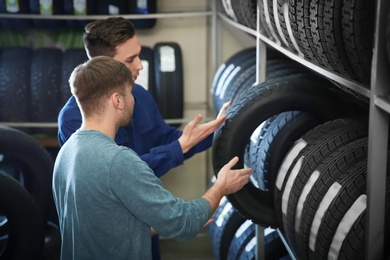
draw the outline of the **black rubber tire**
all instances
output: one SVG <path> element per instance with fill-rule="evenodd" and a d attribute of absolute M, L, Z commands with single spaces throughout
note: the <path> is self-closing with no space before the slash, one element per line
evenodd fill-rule
<path fill-rule="evenodd" d="M 282 37 L 283 37 L 286 48 L 292 52 L 296 54 L 298 53 L 299 49 L 299 48 L 296 43 L 294 44 L 295 39 L 293 33 L 292 35 L 292 30 L 290 30 L 291 26 L 289 16 L 289 1 L 287 0 L 277 0 L 277 11 L 278 17 L 276 18 L 276 22 L 282 33 Z"/>
<path fill-rule="evenodd" d="M 232 1 L 235 1 L 233 0 L 221 0 L 223 8 L 224 8 L 224 12 L 227 16 L 229 18 L 236 22 L 238 22 L 238 19 L 235 13 L 235 11 L 232 6 Z"/>
<path fill-rule="evenodd" d="M 183 118 L 184 100 L 184 88 L 183 69 L 182 54 L 180 46 L 174 42 L 160 42 L 155 44 L 153 49 L 154 53 L 154 61 L 156 77 L 157 104 L 164 119 L 178 119 Z M 173 126 L 178 127 L 182 124 L 171 124 Z"/>
<path fill-rule="evenodd" d="M 333 87 L 327 80 L 312 74 L 273 79 L 252 87 L 242 94 L 241 99 L 236 101 L 227 111 L 227 119 L 222 127 L 215 132 L 214 142 L 212 151 L 214 172 L 217 175 L 219 171 L 233 156 L 244 157 L 245 148 L 249 142 L 250 137 L 254 130 L 263 122 L 272 116 L 287 111 L 309 111 L 315 114 L 320 118 L 329 118 L 330 115 L 336 116 L 340 116 L 346 113 L 350 108 L 346 108 L 344 101 L 340 100 L 341 91 Z M 276 227 L 277 223 L 273 206 L 273 194 L 268 193 L 255 188 L 252 184 L 247 184 L 244 188 L 237 192 L 228 196 L 229 200 L 238 211 L 249 219 L 258 224 L 266 226 Z M 242 168 L 244 160 L 240 160 L 234 168 Z M 331 101 L 333 105 L 330 108 L 329 104 Z M 312 84 L 316 85 L 314 88 Z"/>
<path fill-rule="evenodd" d="M 60 94 L 61 106 L 65 105 L 65 104 L 68 100 L 72 94 L 71 93 L 69 83 L 69 78 L 74 69 L 80 64 L 81 64 L 88 60 L 88 58 L 86 52 L 84 48 L 69 48 L 71 49 L 66 49 L 63 54 L 62 67 L 62 82 L 60 90 Z"/>
<path fill-rule="evenodd" d="M 98 14 L 98 11 L 97 2 L 93 1 L 85 1 L 85 5 L 77 7 L 80 10 L 76 10 L 74 4 L 74 0 L 63 0 L 64 2 L 64 14 L 69 15 L 93 15 Z M 67 28 L 83 31 L 86 24 L 94 20 L 66 20 Z M 79 2 L 80 5 L 83 2 Z"/>
<path fill-rule="evenodd" d="M 157 97 L 157 93 L 155 81 L 155 73 L 154 56 L 153 49 L 149 47 L 145 46 L 142 46 L 142 48 L 141 52 L 139 56 L 144 67 L 142 71 L 141 70 L 139 76 L 137 79 L 136 83 L 139 84 L 143 87 L 149 91 L 154 98 L 157 103 L 158 98 Z"/>
<path fill-rule="evenodd" d="M 32 50 L 31 48 L 23 47 L 11 47 L 9 48 L 4 48 L 0 53 L 0 120 L 4 122 L 30 122 L 30 78 Z M 28 128 L 22 128 L 20 129 L 26 132 L 30 132 L 32 130 Z"/>
<path fill-rule="evenodd" d="M 57 122 L 58 114 L 63 104 L 59 104 L 60 96 L 60 90 L 62 82 L 62 71 L 63 53 L 60 49 L 54 48 L 36 48 L 33 53 L 31 63 L 31 94 L 30 99 L 31 109 L 31 122 Z M 57 132 L 57 128 L 36 128 L 34 132 L 37 134 L 56 136 Z"/>
<path fill-rule="evenodd" d="M 297 251 L 295 239 L 295 223 L 297 215 L 297 205 L 301 205 L 300 199 L 306 185 L 313 172 L 322 161 L 338 149 L 352 142 L 368 135 L 368 124 L 365 118 L 341 118 L 326 122 L 316 127 L 303 136 L 289 152 L 286 156 L 284 163 L 282 164 L 275 183 L 274 196 L 276 214 L 278 218 L 279 225 L 282 226 L 286 239 L 293 250 Z M 292 172 L 297 165 L 300 173 L 296 172 L 293 175 Z M 292 188 L 290 192 L 286 188 L 287 185 Z M 282 199 L 284 195 L 287 199 Z"/>
<path fill-rule="evenodd" d="M 250 57 L 256 55 L 256 47 L 250 47 L 237 52 L 231 56 L 224 62 L 220 65 L 214 76 L 211 91 L 212 96 L 213 100 L 214 110 L 217 114 L 221 108 L 223 104 L 223 100 L 219 97 L 222 90 L 224 84 L 227 78 L 232 71 L 244 61 Z"/>
<path fill-rule="evenodd" d="M 50 6 L 46 6 L 47 10 L 44 10 L 44 4 L 42 4 L 40 0 L 30 0 L 30 10 L 31 14 L 46 15 L 63 15 L 64 13 L 64 8 L 63 1 L 53 1 L 47 2 Z M 36 28 L 41 29 L 58 30 L 64 28 L 66 24 L 65 20 L 51 19 L 34 19 L 33 21 L 35 29 Z"/>
<path fill-rule="evenodd" d="M 97 4 L 97 8 L 98 14 L 105 15 L 111 15 L 128 14 L 129 12 L 129 1 L 115 0 L 108 0 L 106 1 L 98 1 Z"/>
<path fill-rule="evenodd" d="M 214 225 L 213 240 L 212 238 L 214 255 L 216 259 L 227 259 L 228 255 L 229 248 L 234 235 L 239 227 L 244 223 L 246 219 L 234 208 L 228 200 L 226 200 L 218 207 L 221 207 L 218 216 L 214 216 L 214 221 L 212 224 Z"/>
<path fill-rule="evenodd" d="M 260 189 L 267 191 L 273 192 L 274 184 L 279 168 L 285 156 L 297 140 L 308 131 L 321 123 L 325 119 L 318 119 L 315 115 L 308 112 L 294 111 L 280 113 L 269 127 L 267 132 L 264 136 L 262 141 L 261 148 L 257 156 L 257 164 L 259 168 L 255 169 L 256 176 Z"/>
<path fill-rule="evenodd" d="M 327 45 L 329 52 L 325 53 L 329 61 L 334 61 L 334 63 L 331 63 L 334 71 L 338 72 L 343 75 L 352 79 L 356 79 L 356 76 L 353 70 L 350 62 L 348 58 L 346 48 L 343 37 L 342 26 L 342 5 L 344 1 L 334 0 L 329 1 L 325 1 L 324 6 L 324 27 L 322 39 Z"/>
<path fill-rule="evenodd" d="M 256 30 L 257 12 L 257 0 L 248 0 L 234 1 L 235 0 L 231 1 L 232 8 L 237 17 L 238 22 L 243 25 L 249 28 Z"/>
<path fill-rule="evenodd" d="M 2 156 L 11 158 L 15 163 L 14 167 L 21 170 L 24 187 L 29 191 L 31 195 L 36 201 L 42 213 L 43 217 L 45 221 L 52 219 L 56 223 L 56 215 L 53 214 L 54 206 L 51 184 L 53 167 L 54 163 L 52 158 L 42 145 L 41 145 L 31 136 L 23 132 L 13 128 L 5 126 L 0 126 L 0 153 Z"/>
<path fill-rule="evenodd" d="M 315 221 L 320 204 L 330 187 L 338 177 L 358 162 L 367 158 L 368 143 L 367 138 L 363 138 L 354 141 L 342 147 L 330 155 L 315 168 L 315 172 L 319 172 L 318 180 L 313 185 L 306 197 L 302 208 L 301 219 L 298 232 L 295 237 L 297 247 L 298 257 L 301 259 L 309 259 L 309 241 L 313 219 Z"/>
<path fill-rule="evenodd" d="M 157 4 L 155 0 L 148 0 L 144 1 L 130 1 L 129 4 L 129 14 L 153 14 L 157 12 Z M 136 29 L 150 29 L 154 27 L 157 21 L 157 19 L 133 19 L 135 20 L 131 20 L 133 24 Z"/>
<path fill-rule="evenodd" d="M 260 17 L 259 18 L 260 22 L 259 27 L 260 25 L 260 33 L 273 41 L 276 41 L 276 36 L 274 30 L 273 32 L 273 28 L 270 23 L 268 7 L 267 0 L 261 0 L 259 4 L 259 13 Z"/>
<path fill-rule="evenodd" d="M 367 182 L 367 160 L 363 160 L 352 167 L 334 182 L 329 190 L 333 190 L 330 194 L 334 195 L 333 200 L 329 203 L 327 208 L 322 217 L 313 243 L 315 250 L 310 249 L 310 259 L 321 259 L 326 260 L 330 254 L 335 257 L 343 254 L 348 255 L 355 254 L 355 257 L 348 259 L 364 259 L 365 253 L 364 239 L 365 235 L 362 236 L 361 242 L 356 240 L 359 236 L 355 237 L 351 235 L 347 235 L 351 230 L 356 229 L 357 226 L 362 225 L 362 228 L 365 232 L 365 222 L 358 223 L 354 223 L 353 220 L 357 220 L 360 214 L 364 213 L 366 206 L 365 201 Z M 385 228 L 384 232 L 385 236 L 385 245 L 388 245 L 389 233 L 389 218 L 387 214 L 389 210 L 390 203 L 387 200 L 386 211 Z M 335 237 L 337 230 L 343 230 L 344 238 L 340 240 L 343 236 Z M 353 208 L 359 208 L 360 212 L 351 209 Z M 385 255 L 388 255 L 389 250 L 387 249 Z M 352 206 L 355 204 L 361 207 Z M 343 223 L 348 220 L 347 224 Z M 340 228 L 341 224 L 344 228 Z M 387 193 L 386 198 L 389 198 Z M 360 244 L 362 246 L 355 246 Z M 390 192 L 388 188 L 388 193 Z"/>
<path fill-rule="evenodd" d="M 370 86 L 371 72 L 371 67 L 373 52 L 375 20 L 375 6 L 374 2 L 359 0 L 343 0 L 342 17 L 342 25 L 343 39 L 345 46 L 347 56 L 358 80 L 368 86 Z"/>
<path fill-rule="evenodd" d="M 225 102 L 234 100 L 235 92 L 240 88 L 242 88 L 246 80 L 253 78 L 256 74 L 256 60 L 255 56 L 252 56 L 242 62 L 235 67 L 233 71 L 230 72 L 223 85 L 219 96 L 216 96 L 217 101 L 219 97 L 219 107 L 217 104 L 217 110 L 215 111 L 217 114 Z M 252 85 L 255 82 L 251 82 Z"/>
<path fill-rule="evenodd" d="M 25 188 L 17 181 L 3 172 L 0 172 L 0 213 L 5 216 L 7 220 L 6 224 L 8 232 L 6 241 L 5 248 L 0 248 L 0 259 L 43 259 L 44 243 L 44 223 L 41 212 L 36 202 Z"/>
<path fill-rule="evenodd" d="M 30 14 L 30 6 L 29 1 L 31 0 L 26 0 L 14 1 L 16 7 L 12 8 L 7 8 L 5 0 L 1 0 L 3 1 L 0 1 L 0 13 L 9 14 Z M 32 20 L 30 19 L 12 19 L 2 18 L 0 19 L 0 23 L 4 28 L 11 29 L 20 30 L 24 30 L 32 28 L 34 25 Z"/>
<path fill-rule="evenodd" d="M 314 63 L 323 67 L 324 63 L 322 60 L 314 47 L 312 31 L 310 23 L 310 6 L 311 0 L 289 0 L 289 13 L 290 21 L 292 32 L 296 41 L 300 51 L 303 55 L 305 59 Z"/>

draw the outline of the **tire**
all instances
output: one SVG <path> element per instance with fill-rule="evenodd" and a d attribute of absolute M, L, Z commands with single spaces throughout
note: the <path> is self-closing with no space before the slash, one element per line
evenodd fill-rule
<path fill-rule="evenodd" d="M 53 213 L 55 209 L 51 186 L 52 174 L 54 162 L 49 153 L 34 138 L 27 134 L 16 129 L 5 126 L 0 126 L 0 153 L 3 158 L 8 158 L 14 163 L 13 168 L 21 172 L 22 178 L 21 182 L 35 200 L 41 211 L 44 221 L 52 220 L 56 223 L 57 222 L 56 217 Z"/>
<path fill-rule="evenodd" d="M 227 259 L 228 255 L 229 248 L 234 235 L 239 227 L 244 223 L 246 219 L 234 208 L 228 200 L 226 200 L 219 206 L 220 210 L 218 216 L 214 216 L 215 221 L 214 222 L 213 242 L 213 247 L 214 255 L 216 259 Z"/>
<path fill-rule="evenodd" d="M 176 43 L 172 42 L 161 42 L 154 45 L 154 59 L 156 79 L 157 104 L 164 119 L 179 119 L 183 117 L 184 97 L 184 88 L 183 71 L 182 54 L 180 46 Z M 172 124 L 172 126 L 179 127 L 181 124 Z"/>
<path fill-rule="evenodd" d="M 69 15 L 93 15 L 98 14 L 98 10 L 97 3 L 94 1 L 85 1 L 84 5 L 83 2 L 78 2 L 78 5 L 74 6 L 74 0 L 64 0 L 64 14 Z M 83 31 L 86 24 L 94 20 L 66 20 L 67 27 L 71 29 L 74 29 Z"/>
<path fill-rule="evenodd" d="M 267 132 L 264 136 L 261 144 L 261 148 L 257 156 L 257 165 L 258 167 L 255 171 L 256 175 L 255 177 L 259 184 L 260 189 L 274 193 L 273 192 L 274 184 L 280 166 L 285 156 L 296 140 L 297 140 L 308 131 L 321 123 L 323 119 L 321 120 L 314 115 L 308 112 L 294 111 L 280 113 L 269 127 Z"/>
<path fill-rule="evenodd" d="M 28 191 L 17 181 L 3 172 L 0 172 L 0 211 L 6 218 L 6 223 L 2 222 L 1 229 L 6 228 L 7 230 L 7 236 L 4 247 L 0 249 L 0 259 L 43 259 L 44 243 L 44 223 L 41 212 L 35 200 L 30 195 Z"/>
<path fill-rule="evenodd" d="M 360 223 L 356 222 L 354 224 L 353 220 L 358 220 L 360 214 L 365 214 L 365 201 L 367 182 L 367 160 L 363 160 L 352 167 L 338 178 L 332 185 L 329 190 L 336 194 L 326 210 L 320 222 L 317 233 L 311 235 L 313 243 L 310 243 L 310 259 L 327 259 L 331 256 L 349 255 L 353 259 L 364 259 L 365 253 L 365 236 L 363 231 L 363 236 L 355 236 L 347 233 L 352 233 L 354 229 L 359 228 L 365 231 L 365 221 Z M 385 244 L 388 244 L 389 235 L 389 216 L 385 221 Z M 387 202 L 386 209 L 386 217 L 389 210 L 390 202 Z M 389 189 L 385 197 L 389 199 Z M 388 255 L 389 250 L 387 249 L 385 255 Z M 361 205 L 360 209 L 357 205 Z"/>
<path fill-rule="evenodd" d="M 238 22 L 243 25 L 249 28 L 256 30 L 257 12 L 257 0 L 248 0 L 234 1 L 235 0 L 231 1 L 232 8 L 237 17 Z"/>
<path fill-rule="evenodd" d="M 343 39 L 345 46 L 347 56 L 358 80 L 367 86 L 370 86 L 371 74 L 371 65 L 373 53 L 375 20 L 375 6 L 373 2 L 361 0 L 343 0 L 342 17 L 342 27 Z"/>
<path fill-rule="evenodd" d="M 326 208 L 327 203 L 333 198 L 328 192 L 330 187 L 335 181 L 340 176 L 359 161 L 367 159 L 368 142 L 366 137 L 352 142 L 339 149 L 326 158 L 324 161 L 315 168 L 315 173 L 319 173 L 317 181 L 311 184 L 310 191 L 305 198 L 301 212 L 296 212 L 301 215 L 299 223 L 299 229 L 295 237 L 298 250 L 298 257 L 302 259 L 309 259 L 309 242 L 312 237 L 311 234 L 316 235 L 318 231 L 316 230 L 318 219 L 320 222 L 320 214 L 323 214 L 322 210 Z"/>
<path fill-rule="evenodd" d="M 296 41 L 300 51 L 303 55 L 305 59 L 312 62 L 317 65 L 324 66 L 324 63 L 317 51 L 314 47 L 312 31 L 310 23 L 310 9 L 309 11 L 311 0 L 289 0 L 289 12 L 290 22 L 295 41 Z"/>
<path fill-rule="evenodd" d="M 278 28 L 282 33 L 282 36 L 287 49 L 296 54 L 300 53 L 299 52 L 299 48 L 295 41 L 294 35 L 292 33 L 290 21 L 289 16 L 289 9 L 288 4 L 289 6 L 288 0 L 277 0 L 277 16 L 276 21 Z"/>
<path fill-rule="evenodd" d="M 84 48 L 69 48 L 71 49 L 66 49 L 63 54 L 62 67 L 62 82 L 61 86 L 60 93 L 61 106 L 65 105 L 65 104 L 71 96 L 71 92 L 69 84 L 69 78 L 74 69 L 80 64 L 81 64 L 88 60 L 88 58 L 86 52 Z"/>
<path fill-rule="evenodd" d="M 153 49 L 149 47 L 145 46 L 142 46 L 141 52 L 139 56 L 141 60 L 143 66 L 143 70 L 141 70 L 136 82 L 136 83 L 140 85 L 150 92 L 151 94 L 154 98 L 157 103 L 158 98 L 157 97 L 157 93 L 155 81 L 155 73 L 154 56 Z"/>
<path fill-rule="evenodd" d="M 30 68 L 32 54 L 33 52 L 31 48 L 23 47 L 12 47 L 8 48 L 4 48 L 0 53 L 0 120 L 6 122 L 29 122 L 30 118 L 29 114 L 30 110 L 30 86 L 31 66 Z M 31 129 L 27 128 L 21 128 L 20 130 L 27 132 L 31 132 Z"/>
<path fill-rule="evenodd" d="M 235 53 L 224 62 L 220 65 L 216 73 L 215 73 L 211 89 L 211 93 L 213 98 L 214 111 L 217 113 L 219 112 L 224 102 L 219 97 L 226 81 L 230 73 L 244 61 L 250 57 L 256 55 L 256 48 L 252 47 L 251 48 L 247 48 Z"/>
<path fill-rule="evenodd" d="M 46 15 L 62 15 L 64 14 L 64 10 L 63 1 L 42 2 L 38 0 L 30 0 L 30 10 L 31 14 Z M 34 19 L 33 21 L 35 28 L 54 30 L 58 30 L 65 27 L 66 23 L 64 20 L 50 19 Z"/>
<path fill-rule="evenodd" d="M 31 118 L 32 122 L 57 122 L 57 117 L 62 105 L 59 104 L 58 100 L 60 100 L 60 90 L 62 82 L 62 72 L 63 53 L 60 49 L 52 48 L 39 48 L 34 50 L 31 63 L 31 91 L 30 102 Z M 35 133 L 40 134 L 56 136 L 57 132 L 55 128 L 51 129 L 47 128 L 36 128 Z"/>
<path fill-rule="evenodd" d="M 148 0 L 146 1 L 130 1 L 129 4 L 129 13 L 132 14 L 153 14 L 157 12 L 157 5 L 155 0 Z M 136 19 L 131 21 L 136 29 L 150 29 L 154 27 L 156 23 L 157 19 Z"/>
<path fill-rule="evenodd" d="M 278 218 L 279 225 L 282 226 L 286 239 L 293 250 L 296 252 L 297 248 L 295 238 L 295 233 L 298 229 L 298 220 L 302 217 L 298 213 L 303 211 L 299 210 L 302 206 L 303 200 L 307 191 L 306 184 L 312 182 L 311 176 L 316 177 L 312 174 L 315 168 L 334 152 L 351 142 L 368 136 L 368 124 L 366 119 L 350 118 L 341 118 L 326 122 L 314 128 L 304 135 L 290 150 L 281 166 L 275 183 L 274 196 L 276 214 Z M 299 173 L 294 171 L 294 168 L 299 169 Z"/>
<path fill-rule="evenodd" d="M 241 95 L 241 99 L 236 101 L 227 111 L 227 119 L 224 124 L 215 132 L 214 143 L 212 151 L 214 171 L 216 175 L 219 171 L 232 157 L 237 156 L 243 158 L 246 146 L 249 142 L 250 137 L 254 130 L 264 121 L 274 115 L 287 111 L 301 110 L 302 111 L 309 111 L 315 114 L 320 118 L 329 118 L 330 115 L 337 116 L 343 115 L 349 108 L 344 107 L 344 101 L 340 100 L 341 95 L 341 91 L 331 86 L 329 82 L 320 77 L 311 74 L 295 76 L 293 76 L 266 81 L 249 89 Z M 268 193 L 255 188 L 250 182 L 242 189 L 234 194 L 228 195 L 228 199 L 239 212 L 247 218 L 260 225 L 275 227 L 277 226 L 276 218 L 273 206 L 273 194 Z M 243 168 L 243 159 L 236 164 L 235 168 Z M 329 107 L 329 102 L 332 102 L 333 106 Z M 314 82 L 317 87 L 313 87 Z"/>
<path fill-rule="evenodd" d="M 11 1 L 15 4 L 11 6 L 14 8 L 7 7 L 6 3 L 7 1 L 6 0 L 2 0 L 1 2 L 0 0 L 0 13 L 9 14 L 30 14 L 30 7 L 29 0 Z M 30 19 L 14 19 L 0 18 L 0 23 L 3 27 L 3 28 L 19 30 L 25 30 L 33 27 L 33 21 Z"/>
<path fill-rule="evenodd" d="M 329 52 L 325 53 L 329 61 L 334 61 L 334 63 L 331 63 L 333 67 L 333 70 L 351 79 L 356 79 L 356 76 L 352 68 L 347 55 L 346 48 L 343 38 L 342 27 L 342 1 L 336 0 L 330 1 L 325 1 L 324 6 L 324 27 L 322 39 L 327 45 Z"/>

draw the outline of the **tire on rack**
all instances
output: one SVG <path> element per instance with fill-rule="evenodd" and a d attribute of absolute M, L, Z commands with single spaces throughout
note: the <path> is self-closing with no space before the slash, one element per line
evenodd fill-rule
<path fill-rule="evenodd" d="M 39 0 L 29 0 L 30 6 L 30 10 L 31 14 L 44 15 L 60 15 L 64 14 L 64 8 L 63 1 L 49 1 L 43 2 Z M 65 27 L 66 23 L 64 20 L 50 19 L 33 19 L 34 27 L 37 28 L 41 29 L 58 30 Z"/>
<path fill-rule="evenodd" d="M 228 200 L 223 200 L 218 208 L 218 214 L 214 216 L 214 221 L 210 224 L 212 229 L 212 235 L 213 247 L 214 255 L 216 259 L 227 259 L 228 255 L 229 248 L 234 235 L 239 227 L 244 223 L 246 219 L 236 210 Z"/>
<path fill-rule="evenodd" d="M 58 100 L 60 100 L 60 90 L 62 82 L 62 70 L 63 54 L 62 50 L 55 48 L 38 48 L 34 50 L 31 63 L 31 85 L 30 102 L 31 118 L 32 122 L 57 122 L 57 116 L 63 104 L 59 104 Z M 56 136 L 57 132 L 55 128 L 51 129 L 47 128 L 36 128 L 34 132 L 40 134 Z"/>
<path fill-rule="evenodd" d="M 342 27 L 343 39 L 345 46 L 347 56 L 358 80 L 368 86 L 370 86 L 371 72 L 371 66 L 373 53 L 375 18 L 375 6 L 372 2 L 361 0 L 343 0 L 342 17 Z"/>
<path fill-rule="evenodd" d="M 365 230 L 366 198 L 367 176 L 367 160 L 362 160 L 353 166 L 339 177 L 329 188 L 334 195 L 334 199 L 330 202 L 322 217 L 318 227 L 318 232 L 311 234 L 313 243 L 310 244 L 310 258 L 315 259 L 339 259 L 338 257 L 345 259 L 364 259 L 365 255 Z M 390 193 L 389 178 L 389 170 L 387 176 L 387 187 L 385 213 L 386 218 L 385 221 L 384 233 L 385 245 L 389 245 L 390 223 L 390 206 L 389 197 Z M 384 256 L 388 257 L 390 250 L 385 248 Z"/>
<path fill-rule="evenodd" d="M 29 193 L 19 182 L 15 180 L 6 173 L 0 171 L 0 212 L 5 217 L 0 224 L 0 229 L 6 229 L 6 238 L 2 237 L 2 247 L 0 247 L 0 259 L 43 259 L 44 243 L 44 223 L 40 209 Z"/>
<path fill-rule="evenodd" d="M 319 224 L 324 213 L 323 211 L 327 209 L 327 205 L 334 197 L 333 189 L 329 189 L 334 182 L 345 172 L 349 170 L 354 165 L 360 161 L 367 159 L 368 142 L 367 137 L 354 141 L 342 147 L 330 155 L 321 163 L 315 168 L 313 172 L 318 178 L 316 181 L 308 183 L 309 194 L 301 194 L 304 201 L 302 208 L 298 209 L 296 213 L 301 216 L 297 225 L 299 229 L 295 237 L 297 247 L 298 257 L 302 259 L 309 259 L 310 255 L 310 247 L 318 231 Z"/>
<path fill-rule="evenodd" d="M 218 113 L 222 106 L 223 102 L 219 97 L 223 86 L 227 78 L 232 71 L 244 61 L 248 58 L 256 54 L 256 47 L 251 47 L 239 51 L 235 53 L 231 56 L 224 62 L 220 65 L 214 76 L 211 89 L 212 99 L 213 97 L 214 112 Z"/>
<path fill-rule="evenodd" d="M 84 48 L 70 48 L 65 50 L 63 54 L 62 67 L 62 82 L 60 90 L 60 94 L 61 106 L 65 105 L 65 104 L 71 96 L 71 92 L 69 84 L 69 78 L 76 66 L 83 63 L 88 60 L 88 58 L 86 52 Z"/>
<path fill-rule="evenodd" d="M 7 7 L 7 1 L 0 1 L 0 13 L 7 14 L 30 14 L 30 6 L 29 1 L 31 0 L 22 0 L 18 1 L 11 1 L 11 7 Z M 33 23 L 31 19 L 14 19 L 0 18 L 0 23 L 3 27 L 3 28 L 19 30 L 25 30 L 33 27 Z"/>
<path fill-rule="evenodd" d="M 295 141 L 297 140 L 308 131 L 321 123 L 324 119 L 320 119 L 310 112 L 294 111 L 280 113 L 273 121 L 265 134 L 261 143 L 261 147 L 258 152 L 257 157 L 257 169 L 254 170 L 256 178 L 259 184 L 259 188 L 265 191 L 273 192 L 275 180 L 280 166 L 285 156 L 288 152 L 289 148 L 293 146 Z"/>
<path fill-rule="evenodd" d="M 300 216 L 297 216 L 297 210 L 301 207 L 302 203 L 300 199 L 302 193 L 306 193 L 305 187 L 306 183 L 312 183 L 309 179 L 312 175 L 313 169 L 334 151 L 353 141 L 367 136 L 368 130 L 366 118 L 341 118 L 326 122 L 314 128 L 304 135 L 289 151 L 280 167 L 275 184 L 274 193 L 274 204 L 279 226 L 283 226 L 283 230 L 285 237 L 293 251 L 297 251 L 295 239 L 295 224 Z M 302 173 L 298 176 L 298 168 Z"/>
<path fill-rule="evenodd" d="M 157 5 L 155 0 L 147 0 L 145 1 L 130 1 L 129 4 L 129 14 L 133 14 L 137 15 L 144 14 L 155 14 L 157 11 Z M 154 27 L 156 23 L 157 19 L 133 19 L 135 20 L 131 20 L 133 24 L 136 29 L 150 29 Z"/>
<path fill-rule="evenodd" d="M 248 0 L 234 1 L 234 0 L 231 2 L 232 8 L 237 17 L 238 23 L 239 23 L 245 26 L 254 30 L 256 30 L 257 14 L 257 0 Z"/>
<path fill-rule="evenodd" d="M 53 222 L 57 222 L 56 218 L 51 186 L 52 174 L 54 162 L 52 158 L 45 148 L 41 145 L 31 136 L 19 130 L 5 126 L 0 126 L 0 153 L 3 158 L 8 158 L 15 163 L 12 167 L 21 173 L 23 186 L 26 188 L 37 203 L 42 213 L 42 215 L 45 221 L 52 220 Z"/>
<path fill-rule="evenodd" d="M 227 260 L 248 259 L 254 259 L 257 253 L 256 250 L 257 241 L 256 230 L 256 225 L 250 220 L 246 220 L 239 228 L 236 232 L 230 246 Z M 264 229 L 264 255 L 265 259 L 281 259 L 289 254 L 288 253 L 276 230 L 269 228 Z"/>
<path fill-rule="evenodd" d="M 183 71 L 182 54 L 180 46 L 174 42 L 160 42 L 155 44 L 153 49 L 154 53 L 155 76 L 156 80 L 157 105 L 164 119 L 179 119 L 183 117 L 184 101 L 184 86 Z M 175 123 L 171 126 L 178 127 L 182 124 L 180 123 Z"/>
<path fill-rule="evenodd" d="M 76 3 L 79 3 L 75 6 L 74 4 L 75 0 L 64 0 L 64 14 L 69 15 L 94 15 L 98 14 L 97 3 L 94 1 L 80 1 Z M 88 23 L 94 20 L 66 20 L 67 27 L 71 29 L 82 30 L 83 30 L 87 23 Z"/>
<path fill-rule="evenodd" d="M 330 1 L 324 1 L 323 11 L 324 15 L 323 24 L 324 22 L 323 31 L 320 30 L 320 35 L 321 39 L 326 45 L 329 51 L 324 54 L 327 56 L 328 61 L 330 61 L 334 71 L 338 72 L 343 75 L 351 79 L 356 79 L 356 76 L 353 70 L 350 62 L 348 58 L 347 53 L 346 46 L 343 38 L 342 25 L 342 4 L 346 1 L 332 0 Z"/>
<path fill-rule="evenodd" d="M 143 66 L 143 68 L 139 73 L 139 75 L 136 81 L 136 83 L 140 85 L 150 92 L 151 94 L 154 98 L 157 103 L 158 98 L 157 97 L 157 93 L 155 81 L 155 73 L 154 56 L 153 49 L 149 47 L 145 46 L 142 46 L 141 52 L 139 56 Z"/>
<path fill-rule="evenodd" d="M 29 114 L 30 110 L 30 80 L 32 49 L 27 47 L 11 47 L 5 48 L 0 52 L 0 120 L 4 122 L 29 122 L 30 118 Z M 21 128 L 20 130 L 27 132 L 31 132 L 31 129 L 27 128 Z"/>
<path fill-rule="evenodd" d="M 289 6 L 289 15 L 292 32 L 294 39 L 298 46 L 300 51 L 303 55 L 305 59 L 314 63 L 323 67 L 324 63 L 318 54 L 316 49 L 314 48 L 313 37 L 311 28 L 310 23 L 310 12 L 307 10 L 310 6 L 310 0 L 291 0 Z"/>
<path fill-rule="evenodd" d="M 308 73 L 307 75 L 292 76 L 270 80 L 258 85 L 254 86 L 242 94 L 240 100 L 236 100 L 235 104 L 228 108 L 227 113 L 227 119 L 224 124 L 215 132 L 214 144 L 212 149 L 214 173 L 217 174 L 222 167 L 234 156 L 244 157 L 245 148 L 252 133 L 262 122 L 275 115 L 287 111 L 309 111 L 315 114 L 320 118 L 329 118 L 330 115 L 337 116 L 342 116 L 347 113 L 351 112 L 351 107 L 347 107 L 345 101 L 342 97 L 346 94 L 333 86 L 325 79 L 316 75 Z M 260 225 L 267 226 L 276 227 L 277 223 L 273 206 L 273 194 L 268 193 L 254 187 L 252 184 L 248 183 L 244 188 L 233 194 L 228 195 L 229 200 L 237 210 L 247 218 Z M 243 160 L 240 160 L 234 168 L 243 168 Z M 329 106 L 330 101 L 333 105 Z M 311 86 L 315 83 L 315 87 Z"/>

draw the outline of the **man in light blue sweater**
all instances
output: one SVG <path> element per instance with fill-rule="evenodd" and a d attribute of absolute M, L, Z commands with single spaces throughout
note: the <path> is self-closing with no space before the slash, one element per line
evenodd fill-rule
<path fill-rule="evenodd" d="M 80 108 L 82 116 L 82 125 L 62 147 L 56 159 L 53 176 L 53 192 L 58 215 L 62 240 L 61 259 L 152 259 L 150 233 L 178 240 L 191 239 L 208 223 L 223 196 L 238 191 L 247 183 L 252 169 L 231 169 L 238 161 L 237 156 L 222 168 L 214 185 L 200 198 L 186 202 L 174 196 L 162 186 L 161 182 L 149 167 L 133 150 L 116 144 L 114 139 L 119 127 L 131 124 L 134 102 L 132 92 L 134 85 L 133 76 L 123 63 L 108 57 L 98 56 L 75 68 L 69 80 L 72 92 Z M 225 120 L 225 115 L 219 120 Z"/>

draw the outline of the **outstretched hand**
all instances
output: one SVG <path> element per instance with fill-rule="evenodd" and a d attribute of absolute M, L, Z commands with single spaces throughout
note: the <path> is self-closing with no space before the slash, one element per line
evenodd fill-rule
<path fill-rule="evenodd" d="M 182 148 L 183 153 L 185 153 L 191 149 L 194 146 L 214 132 L 226 119 L 225 111 L 231 104 L 230 100 L 224 104 L 219 113 L 216 119 L 206 123 L 200 124 L 203 117 L 199 114 L 190 122 L 184 127 L 182 135 L 178 140 Z"/>

